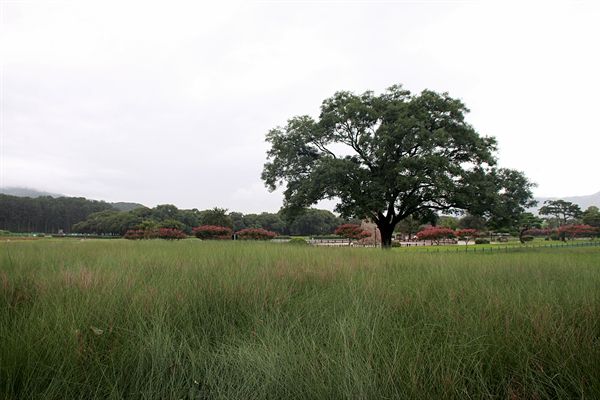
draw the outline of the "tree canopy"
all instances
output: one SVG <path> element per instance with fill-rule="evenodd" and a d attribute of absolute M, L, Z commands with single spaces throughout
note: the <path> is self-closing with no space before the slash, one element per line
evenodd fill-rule
<path fill-rule="evenodd" d="M 270 146 L 262 174 L 262 178 L 270 191 L 284 185 L 284 209 L 291 214 L 326 198 L 338 200 L 336 209 L 343 217 L 369 218 L 379 227 L 384 248 L 390 246 L 393 230 L 397 223 L 411 216 L 436 211 L 474 210 L 479 216 L 499 210 L 501 201 L 511 197 L 516 190 L 525 196 L 515 196 L 516 206 L 513 212 L 522 211 L 531 197 L 530 184 L 521 172 L 495 168 L 495 138 L 481 136 L 464 119 L 468 110 L 462 102 L 447 95 L 426 90 L 415 96 L 397 84 L 378 96 L 370 91 L 360 94 L 342 91 L 323 101 L 318 120 L 306 115 L 291 118 L 285 126 L 273 129 L 265 137 Z"/>

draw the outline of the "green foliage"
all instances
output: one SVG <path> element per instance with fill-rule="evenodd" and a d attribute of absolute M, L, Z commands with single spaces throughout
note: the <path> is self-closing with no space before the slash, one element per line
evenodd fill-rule
<path fill-rule="evenodd" d="M 271 130 L 266 137 L 270 147 L 262 178 L 271 191 L 284 184 L 284 208 L 292 215 L 324 198 L 339 199 L 336 209 L 344 217 L 368 218 L 376 223 L 381 233 L 383 246 L 391 246 L 391 236 L 397 223 L 408 217 L 425 211 L 467 209 L 474 209 L 481 216 L 525 206 L 530 203 L 531 193 L 526 179 L 520 172 L 494 168 L 496 143 L 493 138 L 481 137 L 465 120 L 464 116 L 468 110 L 462 102 L 449 96 L 426 90 L 416 96 L 397 85 L 378 96 L 369 91 L 359 95 L 348 92 L 339 92 L 322 103 L 320 117 L 316 120 L 308 116 L 293 117 L 284 127 Z"/>
<path fill-rule="evenodd" d="M 230 220 L 231 219 L 232 223 L 233 231 L 237 231 L 243 229 L 247 227 L 243 213 L 237 212 L 233 212 L 229 213 L 229 215 Z"/>
<path fill-rule="evenodd" d="M 582 214 L 582 222 L 585 224 L 595 227 L 600 227 L 600 211 L 598 207 L 594 206 L 589 206 Z"/>
<path fill-rule="evenodd" d="M 529 242 L 534 240 L 534 237 L 529 235 L 526 235 L 522 237 L 522 242 Z"/>
<path fill-rule="evenodd" d="M 476 238 L 474 241 L 474 242 L 476 245 L 483 244 L 490 244 L 490 240 L 485 238 Z"/>
<path fill-rule="evenodd" d="M 123 235 L 127 230 L 140 229 L 144 230 L 148 229 L 169 228 L 178 229 L 183 231 L 187 234 L 191 234 L 193 226 L 198 226 L 199 214 L 198 210 L 180 210 L 176 207 L 172 205 L 160 205 L 152 209 L 144 207 L 138 208 L 128 212 L 108 211 L 90 215 L 86 220 L 74 225 L 73 232 L 92 234 L 102 234 Z"/>
<path fill-rule="evenodd" d="M 159 223 L 158 226 L 160 228 L 169 228 L 183 231 L 186 227 L 185 224 L 180 221 L 172 219 L 168 219 Z"/>
<path fill-rule="evenodd" d="M 469 229 L 484 230 L 486 227 L 486 222 L 484 218 L 480 216 L 476 216 L 469 214 L 467 214 L 458 220 L 458 227 L 462 229 Z"/>
<path fill-rule="evenodd" d="M 487 172 L 478 170 L 473 174 L 467 197 L 471 199 L 476 199 L 469 211 L 472 215 L 484 218 L 486 227 L 494 230 L 509 229 L 513 228 L 519 224 L 522 215 L 527 208 L 535 206 L 537 202 L 533 199 L 532 190 L 535 185 L 529 181 L 521 172 L 507 169 L 498 169 Z M 481 231 L 484 227 L 472 227 Z"/>
<path fill-rule="evenodd" d="M 270 213 L 264 212 L 259 214 L 249 214 L 245 215 L 244 219 L 246 222 L 247 228 L 259 228 L 278 233 L 285 234 L 289 233 L 287 227 L 286 223 L 279 213 Z"/>
<path fill-rule="evenodd" d="M 319 235 L 332 234 L 335 228 L 344 221 L 329 211 L 325 210 L 320 210 L 311 208 L 306 210 L 296 218 L 294 220 L 289 227 L 289 231 L 291 235 L 307 236 L 314 235 Z"/>
<path fill-rule="evenodd" d="M 227 209 L 225 209 L 216 207 L 209 210 L 204 210 L 199 212 L 199 219 L 198 223 L 201 225 L 224 226 L 224 227 L 233 228 L 233 222 L 231 218 L 227 213 Z"/>
<path fill-rule="evenodd" d="M 437 221 L 436 225 L 440 227 L 447 228 L 454 230 L 456 230 L 459 226 L 459 222 L 458 218 L 450 216 L 440 216 L 437 220 Z"/>

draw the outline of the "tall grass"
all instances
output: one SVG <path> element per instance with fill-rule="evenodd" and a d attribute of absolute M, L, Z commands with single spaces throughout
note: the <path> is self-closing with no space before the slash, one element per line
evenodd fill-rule
<path fill-rule="evenodd" d="M 326 249 L 262 243 L 216 243 L 187 240 L 175 243 L 155 242 L 41 240 L 0 244 L 0 399 L 247 399 L 504 398 L 515 399 L 600 398 L 600 252 L 598 248 L 533 250 L 507 254 L 429 254 L 371 249 Z"/>

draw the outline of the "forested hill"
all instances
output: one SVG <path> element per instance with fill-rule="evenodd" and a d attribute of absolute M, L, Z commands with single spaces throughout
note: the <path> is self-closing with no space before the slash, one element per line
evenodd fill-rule
<path fill-rule="evenodd" d="M 145 206 L 141 204 L 137 203 L 127 202 L 116 202 L 114 203 L 109 203 L 113 208 L 119 211 L 131 211 L 138 208 L 144 208 Z"/>
<path fill-rule="evenodd" d="M 110 203 L 82 198 L 68 197 L 60 197 L 56 198 L 48 196 L 33 197 L 23 197 L 0 194 L 0 230 L 7 230 L 13 232 L 32 232 L 55 233 L 61 230 L 68 234 L 73 224 L 84 220 L 91 214 L 96 212 L 115 209 Z"/>

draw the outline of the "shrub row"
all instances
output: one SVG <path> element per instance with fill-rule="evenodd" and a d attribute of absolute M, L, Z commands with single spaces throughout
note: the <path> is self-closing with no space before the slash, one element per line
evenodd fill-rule
<path fill-rule="evenodd" d="M 183 239 L 187 237 L 185 233 L 179 229 L 169 228 L 161 228 L 157 229 L 147 229 L 143 230 L 141 229 L 129 230 L 125 233 L 124 238 L 132 240 L 151 239 L 157 239 L 176 240 Z"/>

